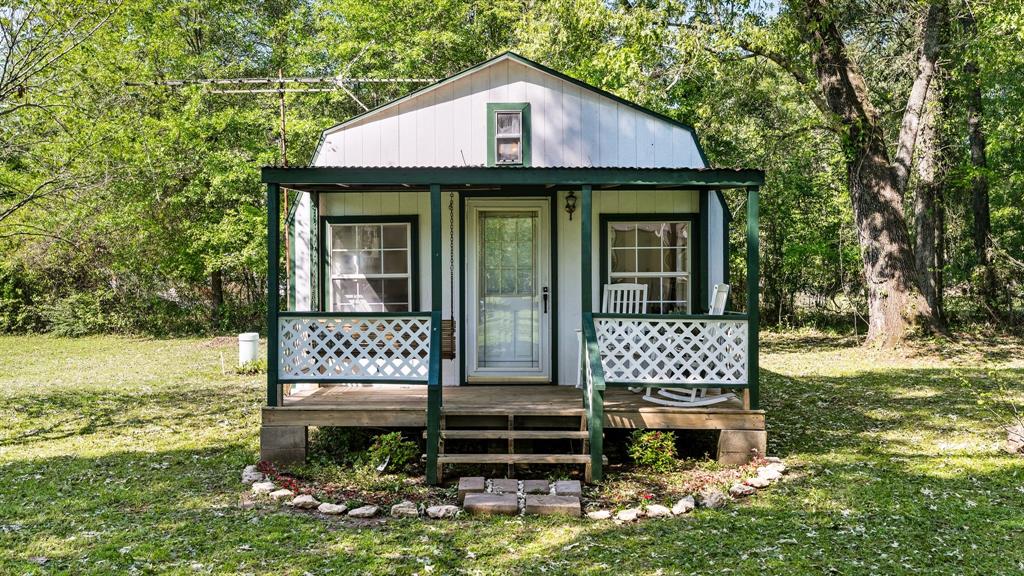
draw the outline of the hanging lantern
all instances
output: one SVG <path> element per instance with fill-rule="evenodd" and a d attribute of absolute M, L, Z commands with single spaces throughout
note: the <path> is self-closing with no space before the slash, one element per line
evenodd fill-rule
<path fill-rule="evenodd" d="M 576 205 L 577 199 L 574 191 L 569 191 L 566 200 L 565 211 L 568 213 L 570 222 L 572 219 L 572 217 L 576 209 Z"/>

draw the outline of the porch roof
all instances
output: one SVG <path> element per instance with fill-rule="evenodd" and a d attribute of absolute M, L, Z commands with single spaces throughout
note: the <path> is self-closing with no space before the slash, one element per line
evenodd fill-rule
<path fill-rule="evenodd" d="M 428 190 L 431 184 L 471 188 L 509 186 L 543 186 L 547 188 L 577 188 L 583 185 L 590 185 L 595 189 L 623 187 L 644 188 L 664 188 L 725 189 L 763 185 L 764 171 L 756 169 L 597 167 L 487 167 L 475 166 L 441 167 L 285 167 L 267 166 L 262 168 L 262 181 L 296 190 L 312 192 L 337 192 L 403 188 Z"/>

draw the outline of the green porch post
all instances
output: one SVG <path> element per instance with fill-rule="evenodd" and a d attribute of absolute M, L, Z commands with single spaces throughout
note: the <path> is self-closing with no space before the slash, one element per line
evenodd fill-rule
<path fill-rule="evenodd" d="M 758 409 L 759 405 L 759 187 L 750 185 L 747 189 L 747 285 L 746 289 L 747 299 L 748 331 L 748 360 L 747 367 L 751 409 Z"/>
<path fill-rule="evenodd" d="M 268 259 L 267 282 L 267 406 L 279 406 L 281 398 L 279 393 L 278 374 L 278 328 L 279 292 L 278 282 L 279 276 L 279 247 L 280 225 L 279 200 L 279 184 L 270 182 L 267 186 L 267 255 Z"/>
<path fill-rule="evenodd" d="M 442 292 L 441 197 L 440 185 L 432 184 L 430 188 L 431 216 L 431 307 L 432 311 L 430 356 L 431 364 L 428 381 L 427 424 L 427 449 L 426 478 L 428 484 L 436 484 L 438 480 L 437 467 L 441 410 L 442 403 L 440 349 L 441 316 L 443 296 Z"/>
<path fill-rule="evenodd" d="M 589 346 L 588 334 L 593 335 L 587 324 L 592 324 L 593 292 L 592 280 L 593 266 L 593 201 L 591 185 L 583 185 L 581 191 L 581 283 L 582 287 L 581 302 L 581 319 L 584 324 L 583 328 L 584 346 L 587 346 L 589 351 L 596 353 L 597 349 Z M 586 407 L 587 411 L 591 462 L 591 480 L 600 481 L 603 476 L 603 386 L 598 387 L 592 382 L 584 383 L 591 388 L 590 401 Z M 584 391 L 585 399 L 588 392 Z"/>

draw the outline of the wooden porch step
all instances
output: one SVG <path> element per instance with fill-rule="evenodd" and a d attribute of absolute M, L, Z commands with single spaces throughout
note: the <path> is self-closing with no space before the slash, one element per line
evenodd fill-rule
<path fill-rule="evenodd" d="M 586 410 L 581 407 L 553 406 L 549 404 L 535 405 L 509 404 L 511 405 L 481 406 L 452 406 L 446 405 L 442 407 L 442 414 L 450 416 L 556 416 L 576 417 L 586 415 Z"/>
<path fill-rule="evenodd" d="M 590 460 L 590 454 L 440 454 L 438 458 L 438 464 L 588 464 Z M 607 458 L 602 456 L 603 462 L 607 464 Z"/>
<path fill-rule="evenodd" d="M 449 429 L 440 431 L 441 438 L 448 439 L 585 439 L 589 438 L 589 432 L 572 430 L 498 430 L 494 429 L 480 430 Z M 426 437 L 426 431 L 422 434 Z"/>

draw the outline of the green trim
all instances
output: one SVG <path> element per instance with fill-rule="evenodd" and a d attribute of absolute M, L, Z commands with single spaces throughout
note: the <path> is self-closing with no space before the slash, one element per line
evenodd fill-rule
<path fill-rule="evenodd" d="M 710 246 L 708 241 L 710 228 L 709 191 L 700 191 L 699 196 L 699 203 L 700 225 L 697 233 L 699 248 L 697 255 L 701 270 L 704 274 L 700 281 L 697 292 L 696 306 L 691 306 L 691 310 L 702 312 L 708 311 L 709 302 L 707 280 L 710 276 Z"/>
<path fill-rule="evenodd" d="M 717 195 L 723 211 L 723 224 L 722 228 L 723 240 L 723 282 L 730 285 L 730 252 L 730 231 L 733 220 L 733 216 L 728 207 L 722 192 L 718 189 Z"/>
<path fill-rule="evenodd" d="M 487 118 L 487 166 L 496 166 L 496 112 L 521 112 L 521 162 L 518 166 L 531 167 L 531 114 L 529 102 L 511 103 L 490 103 L 486 103 Z M 500 166 L 511 166 L 514 164 L 503 164 Z"/>
<path fill-rule="evenodd" d="M 492 167 L 316 167 L 296 168 L 262 167 L 261 178 L 264 183 L 281 183 L 297 189 L 309 189 L 317 185 L 356 185 L 403 186 L 407 185 L 426 186 L 433 183 L 445 186 L 486 185 L 557 186 L 600 185 L 633 186 L 656 186 L 734 188 L 761 185 L 764 180 L 764 171 L 753 169 L 638 168 L 546 168 L 514 166 L 496 166 Z"/>
<path fill-rule="evenodd" d="M 593 241 L 592 234 L 593 207 L 592 186 L 588 184 L 582 186 L 580 202 L 581 225 L 581 309 L 583 314 L 587 314 L 593 311 L 592 306 L 593 302 L 592 257 L 592 245 Z"/>
<path fill-rule="evenodd" d="M 691 226 L 691 236 L 694 241 L 694 246 L 690 247 L 692 269 L 689 280 L 690 291 L 689 298 L 691 311 L 698 312 L 706 310 L 706 304 L 702 306 L 695 296 L 695 288 L 700 295 L 700 287 L 699 283 L 705 280 L 707 272 L 704 259 L 700 258 L 700 253 L 703 249 L 703 239 L 700 231 L 704 228 L 699 221 L 700 213 L 688 213 L 600 213 L 599 218 L 600 231 L 599 229 L 600 255 L 598 288 L 600 292 L 609 281 L 608 260 L 609 249 L 608 242 L 608 224 L 612 222 L 623 221 L 689 221 Z M 657 317 L 663 318 L 667 315 L 657 315 Z"/>
<path fill-rule="evenodd" d="M 759 405 L 759 250 L 759 189 L 755 186 L 747 188 L 747 302 L 748 328 L 748 381 L 750 392 L 750 409 L 758 409 Z"/>
<path fill-rule="evenodd" d="M 319 227 L 321 238 L 326 239 L 318 246 L 321 268 L 321 280 L 320 293 L 323 305 L 322 309 L 326 312 L 331 306 L 331 300 L 329 294 L 331 282 L 330 269 L 330 259 L 326 252 L 329 244 L 327 226 L 333 224 L 410 224 L 410 244 L 409 248 L 410 266 L 410 313 L 421 309 L 419 290 L 421 280 L 419 256 L 416 248 L 419 244 L 418 230 L 419 224 L 419 215 L 401 215 L 343 216 L 321 216 Z M 409 315 L 405 312 L 393 312 L 397 315 Z M 337 314 L 349 314 L 344 312 L 333 312 Z"/>
<path fill-rule="evenodd" d="M 496 56 L 465 69 L 453 75 L 422 87 L 394 100 L 350 118 L 323 131 L 312 156 L 315 161 L 327 135 L 376 113 L 397 105 L 412 98 L 480 70 L 503 60 L 511 60 L 536 69 L 610 99 L 616 102 L 688 131 L 693 139 L 704 166 L 710 165 L 702 146 L 693 127 L 669 116 L 644 107 L 607 91 L 548 67 L 510 51 L 506 51 Z"/>
<path fill-rule="evenodd" d="M 550 293 L 551 300 L 550 313 L 551 344 L 550 348 L 551 384 L 558 383 L 558 321 L 557 312 L 558 308 L 557 281 L 558 258 L 557 233 L 557 210 L 558 202 L 557 193 L 545 191 L 523 191 L 512 198 L 548 198 L 550 207 L 549 238 L 550 236 L 549 275 L 551 280 Z M 464 336 L 468 333 L 466 321 L 466 298 L 468 277 L 466 259 L 466 198 L 484 198 L 507 199 L 511 197 L 493 194 L 492 192 L 456 192 L 459 196 L 459 270 L 464 271 L 460 277 L 459 294 L 459 318 L 458 323 L 463 329 L 458 339 L 459 385 L 474 385 L 468 381 L 465 361 L 467 340 Z"/>
<path fill-rule="evenodd" d="M 267 308 L 266 316 L 267 328 L 267 405 L 272 407 L 281 405 L 278 380 L 278 333 L 279 291 L 278 282 L 279 270 L 279 238 L 280 232 L 279 185 L 270 182 L 267 186 Z"/>
<path fill-rule="evenodd" d="M 289 215 L 286 221 L 286 234 L 289 239 L 288 246 L 288 294 L 287 310 L 294 310 L 296 301 L 296 280 L 295 276 L 296 268 L 295 253 L 296 255 L 297 233 L 297 229 L 295 219 L 298 209 L 298 198 L 306 192 L 297 192 L 295 202 L 290 206 Z"/>
<path fill-rule="evenodd" d="M 313 192 L 310 196 L 310 269 L 310 309 L 316 311 L 324 310 L 320 292 L 322 281 L 320 266 L 321 256 L 321 242 L 323 237 L 320 233 L 319 218 L 319 193 Z"/>
<path fill-rule="evenodd" d="M 585 312 L 582 317 L 582 331 L 586 355 L 589 362 L 591 377 L 589 381 L 584 378 L 584 399 L 587 409 L 592 481 L 599 482 L 603 477 L 603 456 L 604 394 L 606 387 L 593 318 L 590 312 Z M 581 364 L 581 370 L 585 370 L 587 366 Z"/>
<path fill-rule="evenodd" d="M 426 457 L 426 479 L 428 484 L 437 484 L 437 464 L 440 438 L 440 422 L 442 407 L 441 336 L 441 324 L 443 296 L 442 291 L 441 188 L 436 184 L 430 184 L 431 230 L 430 248 L 431 252 L 431 308 L 432 312 L 430 350 L 430 363 L 428 383 Z"/>

